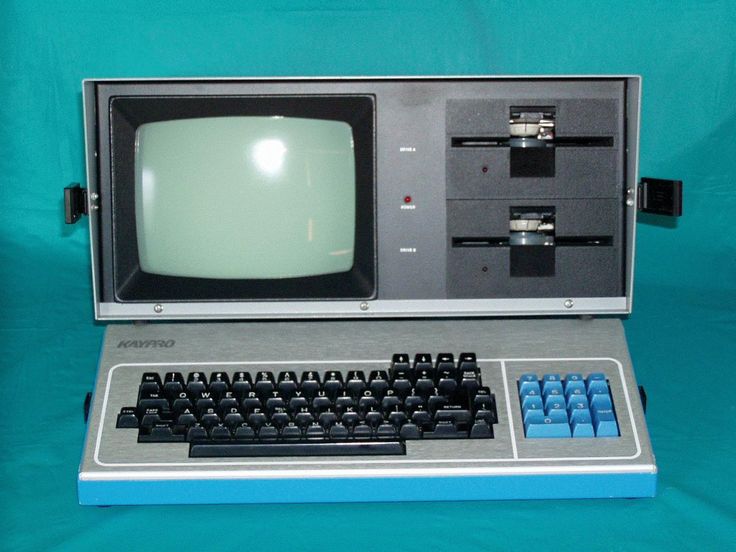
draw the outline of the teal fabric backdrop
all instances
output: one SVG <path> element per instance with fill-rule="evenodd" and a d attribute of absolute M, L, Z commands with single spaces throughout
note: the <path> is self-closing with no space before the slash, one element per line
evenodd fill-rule
<path fill-rule="evenodd" d="M 734 380 L 736 349 L 736 263 L 733 222 L 736 203 L 736 4 L 729 1 L 582 2 L 537 1 L 441 2 L 294 2 L 49 0 L 39 2 L 4 0 L 0 5 L 0 419 L 0 550 L 160 549 L 426 550 L 530 548 L 559 550 L 716 549 L 736 548 L 736 400 Z M 84 431 L 81 402 L 92 383 L 103 326 L 92 322 L 87 225 L 63 226 L 61 187 L 84 176 L 80 80 L 89 77 L 281 75 L 482 74 L 558 74 L 634 73 L 644 75 L 640 174 L 685 180 L 685 216 L 674 224 L 645 217 L 639 225 L 635 312 L 625 323 L 638 376 L 650 394 L 648 422 L 660 470 L 660 487 L 657 499 L 529 502 L 84 508 L 77 506 L 75 484 Z"/>

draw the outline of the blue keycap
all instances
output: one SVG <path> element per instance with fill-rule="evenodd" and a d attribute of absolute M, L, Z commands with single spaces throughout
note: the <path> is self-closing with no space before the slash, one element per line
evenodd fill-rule
<path fill-rule="evenodd" d="M 576 409 L 583 409 L 587 410 L 589 408 L 589 404 L 587 398 L 583 395 L 577 395 L 570 397 L 567 403 L 569 412 Z"/>
<path fill-rule="evenodd" d="M 519 395 L 522 397 L 526 396 L 530 394 L 538 396 L 541 396 L 541 390 L 538 382 L 527 382 L 521 385 Z"/>
<path fill-rule="evenodd" d="M 541 395 L 541 391 L 538 379 L 536 374 L 523 374 L 519 379 L 519 394 L 522 395 L 529 389 L 535 389 L 538 395 Z"/>
<path fill-rule="evenodd" d="M 583 380 L 568 382 L 565 387 L 565 394 L 568 398 L 572 395 L 585 395 L 587 391 Z"/>
<path fill-rule="evenodd" d="M 613 406 L 612 401 L 610 395 L 606 393 L 607 394 L 592 394 L 590 397 L 590 405 L 592 409 L 601 410 L 612 410 Z"/>
<path fill-rule="evenodd" d="M 544 401 L 545 411 L 561 409 L 559 410 L 566 410 L 566 403 L 563 396 L 550 396 Z"/>
<path fill-rule="evenodd" d="M 591 414 L 589 410 L 585 408 L 576 408 L 569 411 L 570 424 L 577 423 L 592 423 Z"/>
<path fill-rule="evenodd" d="M 552 420 L 551 424 L 552 423 L 561 423 L 568 424 L 568 418 L 566 410 L 562 409 L 556 409 L 554 410 L 549 410 L 544 418 L 548 418 Z"/>
<path fill-rule="evenodd" d="M 576 438 L 590 438 L 595 437 L 591 416 L 588 410 L 575 410 L 571 415 L 572 436 Z"/>
<path fill-rule="evenodd" d="M 586 387 L 589 394 L 595 390 L 608 390 L 608 383 L 604 374 L 600 373 L 594 373 L 589 375 L 586 379 Z"/>
<path fill-rule="evenodd" d="M 526 427 L 526 434 L 527 438 L 560 438 L 571 437 L 570 426 L 566 423 L 556 423 L 549 417 L 545 417 L 543 423 L 537 424 L 531 424 Z"/>
<path fill-rule="evenodd" d="M 543 410 L 543 405 L 541 397 L 537 396 L 527 396 L 522 399 L 522 410 L 525 410 L 529 408 L 533 408 Z"/>
<path fill-rule="evenodd" d="M 580 382 L 584 384 L 584 379 L 582 374 L 578 373 L 570 373 L 568 374 L 567 374 L 564 381 L 566 386 L 570 384 L 571 383 Z"/>
<path fill-rule="evenodd" d="M 594 410 L 592 414 L 596 435 L 598 437 L 618 437 L 618 428 L 615 415 L 612 410 Z"/>
<path fill-rule="evenodd" d="M 542 387 L 542 394 L 545 399 L 551 395 L 564 396 L 563 387 L 561 382 L 545 382 Z"/>
<path fill-rule="evenodd" d="M 542 410 L 530 409 L 524 412 L 524 423 L 526 428 L 530 424 L 539 424 L 544 423 L 545 414 Z"/>

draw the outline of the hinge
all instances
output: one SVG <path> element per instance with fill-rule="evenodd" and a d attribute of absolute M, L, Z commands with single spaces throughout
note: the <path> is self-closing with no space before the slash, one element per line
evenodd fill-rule
<path fill-rule="evenodd" d="M 638 210 L 642 212 L 673 217 L 680 217 L 682 214 L 682 181 L 678 180 L 673 180 L 649 178 L 642 178 L 638 186 Z"/>
<path fill-rule="evenodd" d="M 74 224 L 84 215 L 88 215 L 87 198 L 87 190 L 81 187 L 79 183 L 74 183 L 64 188 L 64 197 L 65 219 L 65 224 Z"/>

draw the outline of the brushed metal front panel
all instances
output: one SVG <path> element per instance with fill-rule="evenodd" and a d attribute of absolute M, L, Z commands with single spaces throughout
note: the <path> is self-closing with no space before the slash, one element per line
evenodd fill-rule
<path fill-rule="evenodd" d="M 222 477 L 248 478 L 372 476 L 381 475 L 560 473 L 655 471 L 654 461 L 622 328 L 619 320 L 483 320 L 260 322 L 256 323 L 109 325 L 100 364 L 80 477 L 84 479 L 128 479 Z M 499 423 L 494 426 L 494 440 L 408 441 L 406 456 L 267 458 L 188 458 L 188 443 L 138 443 L 136 429 L 115 429 L 116 417 L 121 407 L 134 405 L 143 371 L 202 371 L 311 370 L 388 369 L 392 353 L 477 353 L 483 381 L 496 395 Z M 524 434 L 516 383 L 522 372 L 539 373 L 604 372 L 608 378 L 620 428 L 621 437 L 584 439 L 527 439 Z"/>

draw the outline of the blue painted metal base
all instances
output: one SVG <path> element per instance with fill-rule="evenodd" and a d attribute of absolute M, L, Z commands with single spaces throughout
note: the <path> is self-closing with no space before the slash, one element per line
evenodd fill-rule
<path fill-rule="evenodd" d="M 216 480 L 78 481 L 79 502 L 83 505 L 172 504 L 365 502 L 421 501 L 576 498 L 616 498 L 653 497 L 656 493 L 656 474 L 648 473 L 627 474 L 518 475 L 488 476 L 392 478 L 366 478 L 230 480 Z"/>

